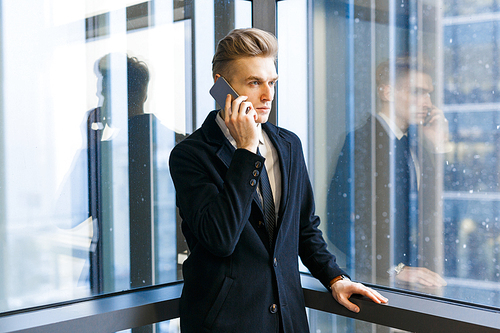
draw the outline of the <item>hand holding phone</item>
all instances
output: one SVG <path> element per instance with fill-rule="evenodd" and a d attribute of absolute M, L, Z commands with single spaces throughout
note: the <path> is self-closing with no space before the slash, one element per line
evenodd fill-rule
<path fill-rule="evenodd" d="M 237 93 L 223 77 L 218 77 L 218 79 L 210 90 L 210 93 L 214 98 L 223 111 L 221 115 L 225 121 L 231 135 L 236 141 L 237 148 L 245 148 L 255 153 L 259 142 L 259 133 L 257 129 L 258 125 L 256 122 L 257 118 L 256 111 L 250 112 L 253 108 L 251 103 L 247 101 L 245 96 L 240 97 Z M 231 95 L 231 108 L 235 108 L 235 112 L 230 111 L 227 115 L 225 112 L 226 101 L 229 95 Z"/>
<path fill-rule="evenodd" d="M 430 107 L 427 112 L 427 114 L 424 120 L 423 125 L 423 126 L 427 126 L 432 118 L 432 110 Z"/>
<path fill-rule="evenodd" d="M 210 90 L 210 93 L 217 103 L 221 109 L 225 109 L 226 99 L 227 95 L 230 94 L 231 95 L 233 100 L 237 98 L 239 96 L 236 92 L 230 85 L 223 77 L 219 77 L 215 83 Z"/>

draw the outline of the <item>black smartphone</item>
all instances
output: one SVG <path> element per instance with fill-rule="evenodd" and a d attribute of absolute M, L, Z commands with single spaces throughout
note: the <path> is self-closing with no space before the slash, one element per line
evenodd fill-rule
<path fill-rule="evenodd" d="M 423 126 L 427 126 L 429 122 L 432 118 L 431 109 L 428 109 L 428 111 L 423 123 Z"/>
<path fill-rule="evenodd" d="M 210 90 L 209 92 L 213 97 L 219 106 L 220 108 L 224 109 L 225 105 L 226 98 L 228 94 L 232 95 L 233 99 L 233 100 L 239 96 L 236 92 L 230 85 L 223 77 L 221 77 L 217 79 L 217 80 Z"/>

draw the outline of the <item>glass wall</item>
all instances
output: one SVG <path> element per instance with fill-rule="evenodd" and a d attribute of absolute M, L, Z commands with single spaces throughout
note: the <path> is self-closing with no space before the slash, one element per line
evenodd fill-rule
<path fill-rule="evenodd" d="M 355 332 L 359 333 L 364 332 L 368 333 L 373 332 L 372 328 L 377 330 L 376 332 L 406 333 L 408 332 L 406 331 L 380 325 L 374 325 L 369 323 L 324 312 L 307 308 L 308 313 L 309 323 L 311 332 L 320 333 L 334 333 L 349 332 L 345 327 L 355 327 L 354 333 Z"/>
<path fill-rule="evenodd" d="M 299 133 L 307 152 L 309 170 L 315 191 L 317 212 L 322 219 L 324 233 L 339 262 L 355 280 L 496 307 L 500 307 L 500 256 L 500 211 L 498 155 L 500 125 L 498 95 L 499 58 L 498 35 L 499 8 L 496 1 L 455 1 L 447 3 L 438 0 L 408 1 L 289 0 L 278 3 L 278 35 L 280 47 L 279 123 Z M 294 41 L 295 30 L 302 31 Z M 302 111 L 308 109 L 307 117 Z"/>
<path fill-rule="evenodd" d="M 44 1 L 2 1 L 0 28 L 1 57 L 0 166 L 0 312 L 173 281 L 181 278 L 180 267 L 187 254 L 176 224 L 175 195 L 168 168 L 168 157 L 174 144 L 198 126 L 215 104 L 208 92 L 212 84 L 211 59 L 217 38 L 235 27 L 249 27 L 251 23 L 251 2 L 240 0 L 225 4 L 221 1 L 175 1 L 171 0 L 139 1 L 48 0 Z M 223 27 L 216 18 L 226 12 L 234 13 Z"/>
<path fill-rule="evenodd" d="M 211 60 L 216 42 L 233 28 L 252 26 L 251 1 L 210 1 L 138 0 L 16 1 L 1 1 L 0 34 L 0 101 L 0 312 L 173 281 L 182 278 L 180 268 L 188 253 L 176 221 L 175 196 L 168 169 L 168 156 L 174 144 L 199 127 L 215 103 L 208 93 L 212 83 Z M 279 43 L 278 125 L 295 131 L 302 141 L 325 237 L 340 263 L 355 280 L 500 308 L 500 209 L 498 156 L 500 152 L 499 54 L 499 8 L 497 1 L 287 0 L 278 2 L 277 32 Z M 351 328 L 373 330 L 372 326 L 340 318 L 326 318 L 310 312 L 311 326 L 323 331 Z M 157 325 L 158 331 L 178 331 L 177 320 Z"/>

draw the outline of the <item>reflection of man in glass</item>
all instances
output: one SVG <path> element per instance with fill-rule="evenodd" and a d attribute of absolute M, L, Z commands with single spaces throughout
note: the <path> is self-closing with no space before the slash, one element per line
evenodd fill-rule
<path fill-rule="evenodd" d="M 106 284 L 104 271 L 112 269 L 127 269 L 112 261 L 110 255 L 105 255 L 109 249 L 113 235 L 113 226 L 116 220 L 120 220 L 126 216 L 122 211 L 116 213 L 112 206 L 126 204 L 121 197 L 114 195 L 117 187 L 125 191 L 124 182 L 116 182 L 117 179 L 126 180 L 128 171 L 130 197 L 137 194 L 141 188 L 130 191 L 130 184 L 144 184 L 136 179 L 138 174 L 130 163 L 130 156 L 137 151 L 146 151 L 145 147 L 137 147 L 133 144 L 138 141 L 145 128 L 139 122 L 141 117 L 136 117 L 144 114 L 144 104 L 146 100 L 149 80 L 149 72 L 146 64 L 133 57 L 123 53 L 110 53 L 99 59 L 96 63 L 96 73 L 98 78 L 97 95 L 100 99 L 101 106 L 89 111 L 87 127 L 89 203 L 89 212 L 97 226 L 94 235 L 98 235 L 98 240 L 95 251 L 91 254 L 91 286 L 93 293 L 102 293 Z M 126 113 L 128 117 L 128 127 L 135 130 L 129 130 L 128 141 L 118 133 L 127 133 L 115 125 L 120 123 L 120 119 L 124 119 Z M 128 212 L 130 217 L 135 216 L 136 206 L 131 205 Z M 129 159 L 127 159 L 127 147 Z"/>
<path fill-rule="evenodd" d="M 149 71 L 145 62 L 140 61 L 135 57 L 131 57 L 125 54 L 114 53 L 116 54 L 108 54 L 99 59 L 97 63 L 97 68 L 100 86 L 98 83 L 98 92 L 103 98 L 102 104 L 104 108 L 109 108 L 110 104 L 111 84 L 111 73 L 117 73 L 124 70 L 120 66 L 125 59 L 121 59 L 126 57 L 126 74 L 127 90 L 128 112 L 128 118 L 144 113 L 144 104 L 147 98 L 147 92 L 149 80 Z M 112 57 L 116 58 L 114 67 L 112 67 Z"/>
<path fill-rule="evenodd" d="M 443 287 L 446 283 L 436 272 L 441 253 L 437 245 L 442 234 L 436 221 L 440 205 L 436 196 L 437 186 L 436 159 L 446 148 L 448 141 L 448 125 L 442 111 L 433 105 L 430 96 L 433 89 L 430 64 L 426 60 L 418 62 L 411 57 L 401 57 L 392 62 L 387 61 L 378 66 L 376 76 L 379 101 L 377 115 L 369 117 L 365 125 L 348 135 L 341 152 L 330 188 L 328 202 L 330 239 L 337 248 L 347 255 L 347 268 L 360 280 L 372 281 L 375 273 L 375 283 L 388 284 L 392 277 L 398 283 L 429 287 Z"/>

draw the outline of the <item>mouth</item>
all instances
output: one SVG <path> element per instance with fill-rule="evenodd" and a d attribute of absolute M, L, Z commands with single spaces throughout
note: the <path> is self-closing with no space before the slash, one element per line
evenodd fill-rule
<path fill-rule="evenodd" d="M 256 108 L 256 110 L 263 113 L 267 113 L 270 112 L 271 108 L 269 107 L 260 107 Z"/>
<path fill-rule="evenodd" d="M 423 118 L 427 117 L 429 113 L 426 111 L 421 111 L 423 112 L 418 112 L 413 115 L 417 118 Z"/>

